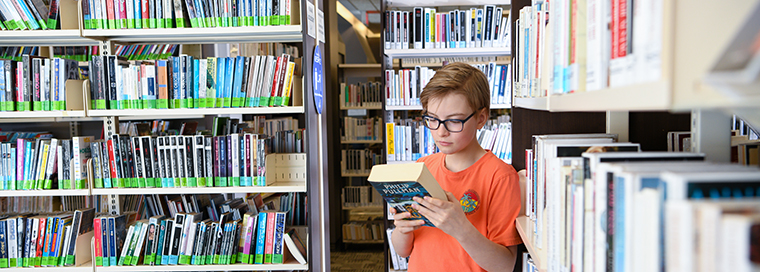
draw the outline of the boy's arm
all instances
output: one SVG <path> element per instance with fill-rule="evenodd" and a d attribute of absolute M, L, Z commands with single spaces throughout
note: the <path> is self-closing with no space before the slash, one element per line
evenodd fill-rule
<path fill-rule="evenodd" d="M 513 270 L 517 254 L 516 246 L 505 247 L 490 240 L 479 232 L 466 217 L 460 203 L 452 193 L 446 192 L 448 199 L 444 200 L 428 197 L 423 198 L 415 197 L 414 200 L 422 205 L 416 203 L 412 206 L 432 222 L 436 226 L 444 232 L 455 238 L 472 259 L 482 268 L 488 271 L 504 271 L 505 267 Z"/>

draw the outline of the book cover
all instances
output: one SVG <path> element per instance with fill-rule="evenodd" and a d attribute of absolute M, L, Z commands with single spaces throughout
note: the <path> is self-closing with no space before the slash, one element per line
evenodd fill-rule
<path fill-rule="evenodd" d="M 254 264 L 263 264 L 264 262 L 265 246 L 267 222 L 268 212 L 259 212 L 258 217 L 258 225 L 256 233 L 256 245 L 254 259 Z"/>
<path fill-rule="evenodd" d="M 415 196 L 421 197 L 428 196 L 441 199 L 447 199 L 446 194 L 423 163 L 412 163 L 408 164 L 382 165 L 373 165 L 368 181 L 380 194 L 391 207 L 395 208 L 397 212 L 409 212 L 413 215 L 407 220 L 425 220 L 425 226 L 434 226 L 429 220 L 412 208 L 413 198 Z"/>

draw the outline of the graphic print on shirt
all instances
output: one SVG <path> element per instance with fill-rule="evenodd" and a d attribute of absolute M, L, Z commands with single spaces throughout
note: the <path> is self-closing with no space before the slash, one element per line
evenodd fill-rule
<path fill-rule="evenodd" d="M 465 192 L 460 200 L 460 204 L 467 215 L 469 215 L 475 212 L 479 207 L 480 202 L 480 198 L 477 192 L 471 189 Z"/>

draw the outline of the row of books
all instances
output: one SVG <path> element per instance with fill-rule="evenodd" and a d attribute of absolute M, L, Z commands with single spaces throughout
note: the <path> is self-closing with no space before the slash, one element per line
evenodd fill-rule
<path fill-rule="evenodd" d="M 428 8 L 416 7 L 411 11 L 385 11 L 385 49 L 461 48 L 488 47 L 509 47 L 510 42 L 510 30 L 508 17 L 503 17 L 503 8 L 492 5 L 486 5 L 482 8 L 473 8 L 462 10 L 457 9 L 449 12 L 436 12 L 436 8 Z"/>
<path fill-rule="evenodd" d="M 563 0 L 550 4 L 543 2 L 537 2 L 520 10 L 516 39 L 519 46 L 516 55 L 518 61 L 515 91 L 517 97 L 536 97 L 557 94 L 590 91 L 660 80 L 662 71 L 662 52 L 663 10 L 665 6 L 663 1 L 648 1 L 640 5 L 633 5 L 629 2 L 619 1 L 590 0 L 579 5 L 569 0 Z"/>
<path fill-rule="evenodd" d="M 60 196 L 60 207 L 59 205 L 61 211 L 73 211 L 82 209 L 86 209 L 91 206 L 92 201 L 95 197 L 91 196 Z M 19 212 L 25 212 L 27 211 L 12 210 Z M 54 202 L 54 208 L 56 206 Z"/>
<path fill-rule="evenodd" d="M 276 25 L 289 25 L 291 20 L 291 0 L 244 0 L 224 1 L 202 0 L 198 1 L 182 0 L 154 0 L 132 1 L 104 0 L 84 0 L 82 10 L 85 29 L 146 29 L 150 28 L 219 27 L 263 26 Z"/>
<path fill-rule="evenodd" d="M 59 10 L 60 0 L 43 1 L 41 0 L 12 0 L 0 2 L 0 14 L 2 21 L 0 24 L 0 30 L 24 30 L 29 29 L 33 30 L 42 29 L 59 29 Z M 45 2 L 50 2 L 47 6 Z"/>
<path fill-rule="evenodd" d="M 93 209 L 86 209 L 73 212 L 46 214 L 34 214 L 4 215 L 0 221 L 0 268 L 70 266 L 74 265 L 77 239 L 86 233 L 93 231 L 92 221 L 95 214 Z"/>
<path fill-rule="evenodd" d="M 408 257 L 402 257 L 397 254 L 393 246 L 393 243 L 389 240 L 385 242 L 387 242 L 389 247 L 388 253 L 393 270 L 398 271 L 404 271 L 408 269 Z M 386 231 L 387 237 L 391 237 L 393 228 L 387 228 Z"/>
<path fill-rule="evenodd" d="M 0 167 L 2 186 L 2 190 L 69 189 L 87 189 L 87 171 L 86 164 L 90 151 L 90 143 L 93 137 L 72 137 L 72 139 L 58 139 L 54 138 L 46 139 L 38 139 L 18 138 L 15 143 L 0 143 L 0 152 L 2 156 Z"/>
<path fill-rule="evenodd" d="M 504 115 L 495 120 L 489 120 L 485 126 L 477 131 L 476 136 L 481 147 L 495 154 L 499 158 L 510 164 L 512 160 L 512 138 L 511 125 L 508 115 Z"/>
<path fill-rule="evenodd" d="M 144 44 L 142 45 L 120 45 L 116 46 L 116 50 L 114 51 L 114 55 L 123 57 L 129 60 L 154 60 L 167 59 L 179 53 L 179 46 L 176 44 L 164 44 L 160 45 L 152 44 Z M 99 54 L 91 54 L 95 56 Z M 88 62 L 91 58 L 87 58 Z"/>
<path fill-rule="evenodd" d="M 39 55 L 39 46 L 8 46 L 6 47 L 0 47 L 0 59 L 8 59 L 17 61 L 21 61 L 21 57 L 24 55 Z"/>
<path fill-rule="evenodd" d="M 300 55 L 298 46 L 291 44 L 275 42 L 273 43 L 249 43 L 237 44 L 238 55 L 245 56 L 273 55 L 278 56 L 285 54 L 289 55 L 297 59 Z"/>
<path fill-rule="evenodd" d="M 12 131 L 0 131 L 0 142 L 16 142 L 19 138 L 38 139 L 36 138 L 44 139 L 48 139 L 53 138 L 53 134 L 48 131 L 34 132 Z"/>
<path fill-rule="evenodd" d="M 146 188 L 255 186 L 265 186 L 269 184 L 266 179 L 266 171 L 265 156 L 271 152 L 272 138 L 256 134 L 232 134 L 224 136 L 168 136 L 152 137 L 148 136 L 132 137 L 125 135 L 116 135 L 106 140 L 96 140 L 91 143 L 94 188 Z"/>
<path fill-rule="evenodd" d="M 353 117 L 347 117 L 342 118 L 341 135 L 341 141 L 378 141 L 382 139 L 382 119 L 376 116 L 363 118 Z"/>
<path fill-rule="evenodd" d="M 379 193 L 370 186 L 347 186 L 342 188 L 342 192 L 341 196 L 342 202 L 342 207 L 376 207 L 380 208 L 384 204 L 383 199 Z"/>
<path fill-rule="evenodd" d="M 397 72 L 393 70 L 385 70 L 386 90 L 386 105 L 399 106 L 420 105 L 420 94 L 430 80 L 435 75 L 435 71 L 427 67 L 416 66 L 414 69 L 402 69 Z M 511 86 L 511 65 L 497 65 L 494 61 L 487 64 L 472 64 L 486 75 L 491 92 L 491 98 L 490 102 L 492 105 L 503 104 L 511 104 L 510 94 Z"/>
<path fill-rule="evenodd" d="M 14 211 L 20 213 L 51 213 L 53 210 L 55 200 L 53 196 L 17 196 L 13 197 L 0 197 L 0 210 L 5 211 Z"/>
<path fill-rule="evenodd" d="M 237 107 L 289 106 L 294 81 L 298 79 L 295 60 L 290 56 L 284 54 L 280 56 L 260 56 L 248 57 L 195 59 L 191 56 L 172 57 L 167 60 L 159 60 L 154 63 L 146 62 L 126 63 L 114 56 L 96 56 L 90 64 L 90 70 L 94 76 L 90 77 L 93 109 L 143 109 Z"/>
<path fill-rule="evenodd" d="M 369 175 L 371 169 L 373 165 L 379 164 L 383 164 L 383 156 L 375 151 L 370 149 L 341 149 L 341 173 L 352 175 Z"/>
<path fill-rule="evenodd" d="M 754 241 L 750 238 L 751 226 L 759 226 L 757 192 L 760 187 L 760 169 L 732 164 L 705 163 L 703 154 L 682 152 L 635 152 L 640 149 L 637 143 L 614 143 L 615 135 L 587 134 L 583 135 L 534 135 L 534 149 L 526 150 L 527 179 L 526 214 L 535 220 L 529 228 L 536 236 L 536 246 L 547 250 L 547 271 L 560 271 L 572 267 L 586 271 L 680 271 L 717 271 L 719 267 L 739 271 L 751 271 L 750 247 Z M 733 211 L 744 211 L 736 215 L 730 215 Z M 720 254 L 716 252 L 730 252 L 733 254 Z"/>
<path fill-rule="evenodd" d="M 343 238 L 344 242 L 359 241 L 384 241 L 384 227 L 382 222 L 350 222 L 342 225 L 342 230 Z"/>
<path fill-rule="evenodd" d="M 66 93 L 65 82 L 69 79 L 80 79 L 77 61 L 58 58 L 51 59 L 24 55 L 22 61 L 0 60 L 0 111 L 41 111 L 66 110 Z"/>
<path fill-rule="evenodd" d="M 287 255 L 283 247 L 288 246 L 289 251 L 300 263 L 305 264 L 305 246 L 297 231 L 293 228 L 285 229 L 285 212 L 263 211 L 258 213 L 248 212 L 237 218 L 230 213 L 222 213 L 218 221 L 203 218 L 201 213 L 178 213 L 172 218 L 160 215 L 130 223 L 119 224 L 117 221 L 125 216 L 109 217 L 98 217 L 94 219 L 95 237 L 95 266 L 176 265 L 198 265 L 243 263 L 252 264 L 283 264 Z"/>
<path fill-rule="evenodd" d="M 57 58 L 61 58 L 84 62 L 91 60 L 92 56 L 99 55 L 99 46 L 54 46 L 53 49 L 53 56 Z M 35 55 L 34 53 L 30 55 Z"/>
<path fill-rule="evenodd" d="M 386 159 L 388 162 L 395 161 L 415 161 L 420 158 L 437 152 L 438 151 L 431 133 L 429 129 L 424 125 L 423 121 L 414 119 L 405 119 L 390 123 L 386 123 Z"/>
<path fill-rule="evenodd" d="M 364 82 L 356 84 L 351 84 L 341 83 L 339 98 L 341 108 L 350 107 L 378 107 L 382 105 L 382 88 L 379 82 Z"/>
<path fill-rule="evenodd" d="M 436 66 L 440 67 L 447 63 L 459 62 L 472 63 L 487 63 L 492 62 L 505 63 L 509 62 L 509 56 L 481 56 L 479 57 L 440 57 L 418 58 L 408 58 L 400 59 L 402 67 L 408 67 L 417 65 L 424 66 Z"/>

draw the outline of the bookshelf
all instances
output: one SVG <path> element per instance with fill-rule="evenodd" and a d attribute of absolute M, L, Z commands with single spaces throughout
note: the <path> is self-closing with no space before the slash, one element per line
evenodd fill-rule
<path fill-rule="evenodd" d="M 444 48 L 422 49 L 390 49 L 384 50 L 384 55 L 391 59 L 396 58 L 419 58 L 442 57 L 477 57 L 500 56 L 510 55 L 509 49 L 501 48 L 477 47 L 475 48 Z"/>
<path fill-rule="evenodd" d="M 760 121 L 760 109 L 757 96 L 743 90 L 730 95 L 725 89 L 731 84 L 710 77 L 722 61 L 732 61 L 727 56 L 728 52 L 736 54 L 744 48 L 731 47 L 736 40 L 750 40 L 758 34 L 757 20 L 760 9 L 760 1 L 747 1 L 737 5 L 724 5 L 707 1 L 670 1 L 656 1 L 662 11 L 661 24 L 653 27 L 661 28 L 661 51 L 660 76 L 655 80 L 643 81 L 617 87 L 606 87 L 596 90 L 536 97 L 513 97 L 515 130 L 517 134 L 513 149 L 517 170 L 525 168 L 524 151 L 531 148 L 531 135 L 583 133 L 617 133 L 626 141 L 635 135 L 646 138 L 640 140 L 665 142 L 665 138 L 655 139 L 648 126 L 659 126 L 666 122 L 665 132 L 675 126 L 667 121 L 641 120 L 640 116 L 660 117 L 649 112 L 669 112 L 660 115 L 683 113 L 689 114 L 692 137 L 692 152 L 705 153 L 708 160 L 716 162 L 727 162 L 730 145 L 730 129 L 727 125 L 731 113 L 743 116 L 756 124 Z M 533 230 L 535 222 L 524 216 L 519 216 L 516 223 L 518 231 L 539 271 L 547 271 L 547 267 L 552 265 L 547 257 L 547 245 L 537 246 Z M 551 85 L 552 63 L 547 58 L 541 64 L 544 68 L 543 77 L 534 78 L 544 88 Z M 512 4 L 512 14 L 519 14 L 521 9 L 533 3 L 527 0 L 514 0 Z M 754 83 L 744 82 L 741 87 L 757 89 L 755 76 Z M 520 75 L 514 71 L 512 75 L 516 86 Z M 554 26 L 550 23 L 544 33 L 551 34 Z M 696 14 L 709 14 L 710 22 L 705 22 L 703 17 Z M 757 60 L 757 55 L 744 56 L 743 61 L 752 59 Z M 513 37 L 512 42 L 515 52 L 521 50 L 514 46 L 518 41 Z M 546 47 L 546 55 L 552 54 L 553 47 Z M 543 233 L 544 244 L 548 238 L 552 234 Z M 562 249 L 562 254 L 574 254 L 568 250 Z M 568 207 L 563 203 L 560 207 L 563 212 Z M 633 41 L 635 47 L 636 34 L 634 30 Z M 743 33 L 749 25 L 752 30 Z M 647 205 L 637 201 L 636 206 Z M 551 125 L 541 127 L 535 123 Z M 550 17 L 550 22 L 556 17 Z"/>
<path fill-rule="evenodd" d="M 369 161 L 374 154 L 382 158 L 379 148 L 383 141 L 381 119 L 375 118 L 381 115 L 382 103 L 374 100 L 379 96 L 371 92 L 371 85 L 381 77 L 381 65 L 377 63 L 366 63 L 350 64 L 340 63 L 338 67 L 339 93 L 342 101 L 336 101 L 339 105 L 340 115 L 343 120 L 341 130 L 343 134 L 340 141 L 340 154 L 341 158 L 339 172 L 341 179 L 341 198 L 340 223 L 343 231 L 339 235 L 344 248 L 353 245 L 380 245 L 384 239 L 361 238 L 358 233 L 364 229 L 375 220 L 367 214 L 382 214 L 382 206 L 361 206 L 355 207 L 345 206 L 345 202 L 362 202 L 369 201 L 374 196 L 370 190 L 360 198 L 356 186 L 368 186 L 367 180 L 372 163 Z M 358 239 L 351 239 L 351 231 L 346 231 L 347 228 L 354 228 Z M 368 130 L 374 131 L 376 138 L 369 136 Z M 354 137 L 366 137 L 370 139 L 349 139 Z M 372 123 L 368 120 L 373 120 L 380 123 Z M 383 90 L 377 89 L 378 94 Z M 379 163 L 385 161 L 380 158 Z M 366 162 L 363 166 L 360 162 Z M 368 127 L 372 124 L 372 128 Z M 360 157 L 364 154 L 364 158 Z"/>
<path fill-rule="evenodd" d="M 78 122 L 95 121 L 103 122 L 103 133 L 105 137 L 118 133 L 119 120 L 198 118 L 211 115 L 296 115 L 302 120 L 301 125 L 309 131 L 303 165 L 299 166 L 298 179 L 294 180 L 276 181 L 269 186 L 245 187 L 144 188 L 93 188 L 91 179 L 89 189 L 73 190 L 34 190 L 0 191 L 1 197 L 26 196 L 107 196 L 112 199 L 122 195 L 179 194 L 285 193 L 292 192 L 306 193 L 309 200 L 305 208 L 309 216 L 307 223 L 308 229 L 306 264 L 300 264 L 291 258 L 283 264 L 248 265 L 244 264 L 219 265 L 137 266 L 121 266 L 97 267 L 90 261 L 71 267 L 10 268 L 15 271 L 184 271 L 236 271 L 269 270 L 300 270 L 323 271 L 329 269 L 329 258 L 326 210 L 327 206 L 326 173 L 322 171 L 326 163 L 326 132 L 321 128 L 326 126 L 327 119 L 325 114 L 314 114 L 316 107 L 312 91 L 312 73 L 304 72 L 303 77 L 294 79 L 293 106 L 281 107 L 142 110 L 90 110 L 87 84 L 78 83 L 78 87 L 66 90 L 78 97 L 73 105 L 79 108 L 59 111 L 0 112 L 0 123 L 71 122 L 73 128 Z M 322 11 L 323 1 L 291 1 L 291 25 L 242 27 L 147 29 L 83 29 L 82 18 L 82 0 L 61 0 L 61 30 L 29 31 L 0 31 L 0 46 L 99 46 L 103 55 L 113 54 L 115 44 L 187 44 L 252 43 L 297 43 L 302 58 L 297 61 L 305 72 L 311 68 L 312 54 L 318 42 L 307 36 L 308 26 L 299 19 L 308 17 L 305 5 L 313 3 Z M 295 174 L 286 169 L 269 169 L 268 175 L 284 175 Z M 86 248 L 88 257 L 90 247 L 84 245 L 77 248 Z"/>

